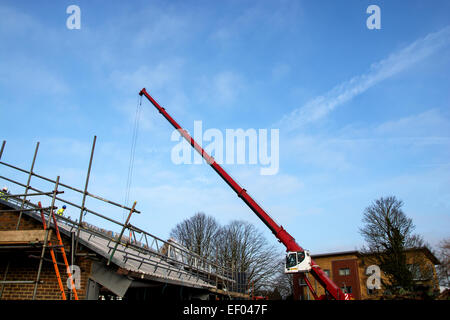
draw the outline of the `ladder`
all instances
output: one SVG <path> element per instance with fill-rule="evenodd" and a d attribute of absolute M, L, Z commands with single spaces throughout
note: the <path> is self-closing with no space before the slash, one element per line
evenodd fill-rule
<path fill-rule="evenodd" d="M 58 245 L 54 247 L 58 247 L 59 247 L 61 251 L 66 268 L 69 279 L 70 279 L 72 288 L 74 295 L 75 300 L 78 300 L 78 297 L 75 285 L 67 259 L 62 240 L 57 223 L 53 210 L 51 210 L 49 214 L 51 214 L 55 229 L 58 241 Z M 54 267 L 58 282 L 59 287 L 63 300 L 67 300 L 60 274 L 54 250 L 54 248 L 49 240 L 50 253 Z M 39 206 L 41 214 L 44 230 L 50 229 L 50 224 L 48 227 L 45 222 L 44 211 L 42 208 L 41 202 L 38 202 L 38 206 Z"/>

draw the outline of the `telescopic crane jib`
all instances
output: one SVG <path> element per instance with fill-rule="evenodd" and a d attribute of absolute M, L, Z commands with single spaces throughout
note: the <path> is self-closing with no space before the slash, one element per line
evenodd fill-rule
<path fill-rule="evenodd" d="M 202 148 L 166 111 L 163 107 L 162 108 L 154 98 L 143 88 L 138 95 L 145 96 L 185 139 L 207 162 L 251 209 L 273 233 L 281 243 L 285 245 L 287 253 L 285 271 L 287 273 L 300 273 L 313 295 L 315 299 L 321 299 L 332 298 L 338 300 L 347 300 L 351 297 L 342 291 L 326 274 L 311 258 L 309 252 L 298 245 L 293 237 L 281 226 L 276 223 L 236 181 L 206 152 Z M 328 295 L 318 297 L 306 276 L 307 272 L 311 273 L 314 278 L 323 286 Z"/>

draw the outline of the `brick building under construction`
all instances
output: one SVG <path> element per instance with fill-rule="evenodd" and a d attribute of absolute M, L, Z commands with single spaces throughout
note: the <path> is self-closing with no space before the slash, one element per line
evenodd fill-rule
<path fill-rule="evenodd" d="M 161 239 L 131 224 L 130 219 L 132 215 L 141 213 L 136 209 L 136 203 L 130 208 L 90 193 L 87 189 L 95 142 L 95 137 L 84 191 L 60 182 L 59 176 L 54 180 L 34 173 L 34 164 L 39 145 L 37 144 L 30 171 L 26 170 L 1 161 L 0 167 L 16 172 L 20 172 L 28 176 L 26 184 L 0 174 L 0 178 L 16 188 L 24 188 L 25 192 L 18 194 L 2 194 L 0 201 L 0 300 L 36 300 L 81 299 L 96 300 L 101 299 L 154 300 L 163 299 L 180 300 L 199 299 L 203 300 L 232 299 L 249 299 L 246 283 L 239 283 L 237 274 L 191 252 L 171 239 L 167 241 Z M 109 207 L 116 207 L 128 211 L 128 219 L 124 224 L 90 209 L 85 206 L 87 197 L 104 203 L 105 211 L 109 211 Z M 97 227 L 85 220 L 87 214 L 117 227 L 121 232 L 115 232 Z M 74 212 L 79 209 L 80 215 L 78 219 L 55 215 L 56 209 L 66 203 Z M 82 196 L 81 204 L 74 203 L 62 197 L 71 192 Z M 38 190 L 35 186 L 45 183 L 49 186 L 47 191 Z M 50 204 L 43 208 L 40 199 Z M 4 141 L 0 154 L 0 161 L 5 146 Z"/>

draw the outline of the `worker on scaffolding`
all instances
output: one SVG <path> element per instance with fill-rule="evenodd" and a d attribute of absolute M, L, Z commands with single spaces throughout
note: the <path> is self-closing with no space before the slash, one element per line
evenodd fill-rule
<path fill-rule="evenodd" d="M 59 217 L 62 217 L 66 208 L 66 205 L 63 205 L 61 209 L 60 207 L 59 211 L 58 209 L 56 213 Z"/>
<path fill-rule="evenodd" d="M 0 192 L 0 199 L 3 200 L 7 201 L 8 200 L 8 196 L 7 196 L 9 192 L 8 193 L 8 188 L 5 186 Z"/>

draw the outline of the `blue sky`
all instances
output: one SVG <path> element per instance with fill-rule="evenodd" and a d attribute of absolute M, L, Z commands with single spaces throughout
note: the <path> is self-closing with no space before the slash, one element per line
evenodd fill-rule
<path fill-rule="evenodd" d="M 98 136 L 89 188 L 90 192 L 120 202 L 124 202 L 134 119 L 140 89 L 144 87 L 187 129 L 192 130 L 195 120 L 202 120 L 204 129 L 280 129 L 280 167 L 277 175 L 261 176 L 258 165 L 223 165 L 280 224 L 294 236 L 300 245 L 316 253 L 359 248 L 363 242 L 358 232 L 364 208 L 380 196 L 393 195 L 404 201 L 404 211 L 415 223 L 417 232 L 433 245 L 449 235 L 450 225 L 450 15 L 450 2 L 430 1 L 32 1 L 2 1 L 0 5 L 0 108 L 1 112 L 0 139 L 8 141 L 2 161 L 29 168 L 36 142 L 40 142 L 35 172 L 56 178 L 60 174 L 62 182 L 83 188 L 93 135 Z M 132 223 L 162 238 L 167 238 L 175 224 L 199 211 L 212 215 L 224 224 L 236 218 L 254 222 L 276 244 L 272 235 L 225 183 L 207 165 L 176 165 L 171 162 L 171 150 L 176 143 L 170 140 L 172 128 L 147 101 L 143 100 L 130 195 L 143 214 L 132 217 Z M 81 8 L 81 30 L 66 29 L 66 8 L 74 3 Z M 381 8 L 381 30 L 368 30 L 366 8 L 373 3 Z M 91 201 L 88 206 L 121 221 L 124 213 Z M 78 209 L 69 208 L 69 215 L 78 216 Z M 2 166 L 1 175 L 14 175 Z M 99 224 L 99 219 L 88 217 L 88 221 Z"/>

